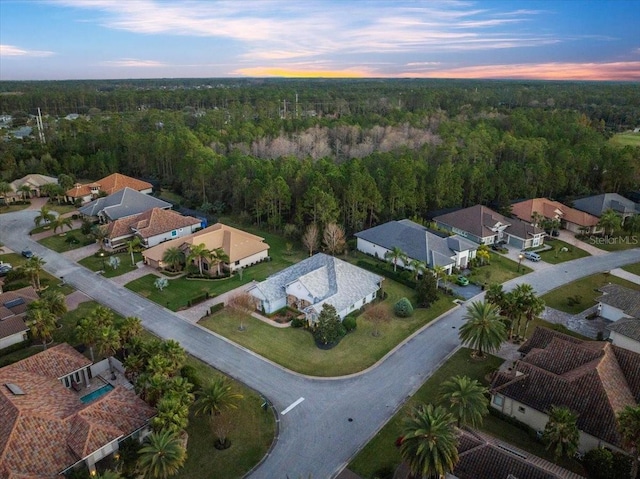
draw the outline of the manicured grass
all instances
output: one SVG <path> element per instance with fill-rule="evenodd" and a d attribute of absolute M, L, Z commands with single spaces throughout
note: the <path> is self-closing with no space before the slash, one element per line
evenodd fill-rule
<path fill-rule="evenodd" d="M 358 454 L 349 465 L 349 469 L 366 479 L 376 477 L 377 472 L 386 471 L 393 471 L 401 462 L 399 450 L 395 445 L 396 439 L 402 435 L 402 420 L 416 406 L 426 403 L 436 403 L 438 399 L 438 388 L 441 383 L 451 377 L 459 374 L 463 374 L 479 381 L 488 386 L 486 379 L 487 374 L 498 368 L 503 360 L 494 356 L 489 356 L 485 361 L 476 361 L 471 359 L 469 349 L 461 348 L 432 375 Z"/>
<path fill-rule="evenodd" d="M 70 204 L 58 204 L 54 199 L 51 203 L 51 199 L 47 204 L 48 207 L 59 214 L 64 214 L 78 210 L 77 206 Z"/>
<path fill-rule="evenodd" d="M 640 248 L 640 234 L 636 232 L 633 234 L 623 230 L 618 230 L 608 236 L 592 235 L 582 239 L 585 242 L 605 251 L 617 251 L 635 248 Z"/>
<path fill-rule="evenodd" d="M 101 257 L 92 255 L 82 259 L 78 263 L 93 271 L 103 271 L 102 275 L 107 278 L 111 278 L 136 270 L 136 266 L 131 264 L 131 255 L 127 252 L 123 252 L 112 255 Z M 108 262 L 111 256 L 117 257 L 121 260 L 119 266 L 115 269 L 110 266 Z M 141 253 L 134 253 L 134 261 L 137 263 L 143 260 Z"/>
<path fill-rule="evenodd" d="M 623 133 L 620 133 L 613 136 L 610 140 L 613 143 L 624 146 L 627 145 L 636 146 L 640 146 L 640 133 L 627 132 Z"/>
<path fill-rule="evenodd" d="M 634 264 L 628 265 L 621 268 L 623 269 L 634 274 L 639 275 L 640 275 L 640 263 L 636 263 Z"/>
<path fill-rule="evenodd" d="M 44 246 L 56 252 L 61 253 L 83 247 L 94 243 L 94 240 L 86 236 L 78 229 L 64 232 L 65 233 L 58 233 L 40 240 L 38 242 Z M 74 237 L 79 241 L 76 243 L 68 243 L 67 241 L 70 236 Z"/>
<path fill-rule="evenodd" d="M 393 317 L 391 321 L 379 327 L 380 336 L 373 336 L 374 326 L 361 317 L 358 318 L 356 330 L 346 335 L 337 346 L 329 350 L 321 350 L 316 346 L 311 333 L 301 328 L 276 328 L 250 316 L 244 320 L 245 331 L 238 331 L 239 324 L 238 320 L 229 316 L 224 310 L 200 321 L 201 325 L 236 342 L 281 365 L 296 372 L 316 376 L 338 376 L 358 372 L 370 366 L 379 360 L 394 347 L 414 332 L 454 306 L 451 297 L 441 295 L 440 299 L 428 309 L 416 309 L 412 317 L 404 319 Z M 386 301 L 390 306 L 403 296 L 414 299 L 414 292 L 410 289 L 386 278 L 382 287 L 388 294 Z"/>
<path fill-rule="evenodd" d="M 506 257 L 498 253 L 490 252 L 490 264 L 474 268 L 468 278 L 475 283 L 480 284 L 486 283 L 488 285 L 494 283 L 502 283 L 533 271 L 522 263 L 518 269 L 518 263 L 513 261 Z"/>
<path fill-rule="evenodd" d="M 233 390 L 243 395 L 243 399 L 238 402 L 238 408 L 223 413 L 231 425 L 229 436 L 232 446 L 225 450 L 217 450 L 214 446 L 215 436 L 212 431 L 208 417 L 191 415 L 187 432 L 189 436 L 187 451 L 187 460 L 184 466 L 175 477 L 179 479 L 199 479 L 207 477 L 215 477 L 221 479 L 230 479 L 242 477 L 264 457 L 273 441 L 275 433 L 275 421 L 272 412 L 261 408 L 262 401 L 259 394 L 235 381 L 231 381 Z M 203 385 L 211 382 L 222 374 L 196 359 L 189 356 L 188 364 L 194 367 Z"/>
<path fill-rule="evenodd" d="M 635 284 L 607 273 L 599 273 L 581 279 L 565 285 L 550 292 L 542 296 L 547 306 L 556 309 L 572 314 L 578 314 L 595 305 L 595 299 L 603 294 L 596 290 L 609 283 L 615 283 L 636 290 L 640 290 L 640 285 Z M 572 302 L 569 298 L 573 298 L 578 301 Z"/>
<path fill-rule="evenodd" d="M 546 244 L 553 247 L 553 249 L 540 252 L 539 253 L 543 261 L 552 264 L 557 264 L 563 262 L 585 257 L 590 256 L 588 252 L 562 241 L 557 239 L 554 239 L 546 242 Z M 563 247 L 567 249 L 567 251 L 562 251 Z"/>
<path fill-rule="evenodd" d="M 24 204 L 17 204 L 11 203 L 10 205 L 0 204 L 0 214 L 15 212 L 24 210 L 30 206 L 30 203 Z"/>
<path fill-rule="evenodd" d="M 61 286 L 62 281 L 45 271 L 42 271 L 40 275 L 40 282 L 43 289 L 51 288 L 54 289 L 59 290 L 66 295 L 75 290 L 72 287 L 66 284 Z M 28 260 L 18 253 L 8 253 L 0 255 L 0 258 L 3 262 L 11 264 L 14 269 L 18 268 Z M 29 280 L 25 277 L 24 279 L 18 280 L 25 285 L 29 285 Z"/>

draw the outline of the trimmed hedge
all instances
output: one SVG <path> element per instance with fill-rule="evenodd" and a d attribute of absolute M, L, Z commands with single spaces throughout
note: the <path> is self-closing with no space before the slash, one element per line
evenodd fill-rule
<path fill-rule="evenodd" d="M 209 311 L 209 315 L 212 315 L 217 312 L 221 310 L 225 307 L 224 303 L 219 303 L 210 307 Z"/>
<path fill-rule="evenodd" d="M 190 307 L 205 301 L 210 298 L 210 296 L 208 292 L 205 293 L 197 296 L 187 301 L 187 306 Z"/>
<path fill-rule="evenodd" d="M 384 276 L 415 290 L 416 286 L 416 282 L 406 276 L 411 274 L 407 271 L 395 271 L 388 269 L 389 263 L 376 263 L 375 265 L 365 260 L 359 260 L 355 263 L 360 267 L 367 270 Z"/>

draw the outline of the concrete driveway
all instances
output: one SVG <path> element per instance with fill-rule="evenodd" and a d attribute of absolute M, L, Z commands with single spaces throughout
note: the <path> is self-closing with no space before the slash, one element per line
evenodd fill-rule
<path fill-rule="evenodd" d="M 466 308 L 455 308 L 413 335 L 372 367 L 361 373 L 339 378 L 311 378 L 287 370 L 224 338 L 186 321 L 170 311 L 135 294 L 107 279 L 98 276 L 61 255 L 47 249 L 29 239 L 27 234 L 36 212 L 22 211 L 0 216 L 0 240 L 14 250 L 24 244 L 46 260 L 45 268 L 90 297 L 125 316 L 139 316 L 144 327 L 162 338 L 171 338 L 180 342 L 187 352 L 264 394 L 272 403 L 278 415 L 279 435 L 276 444 L 265 459 L 249 477 L 269 479 L 291 477 L 333 478 L 441 364 L 459 347 L 458 328 L 462 323 Z M 600 271 L 609 270 L 638 261 L 640 250 L 635 249 L 575 260 L 541 270 L 505 283 L 505 289 L 509 290 L 521 283 L 529 283 L 541 294 L 569 282 Z M 472 299 L 482 299 L 482 294 Z"/>

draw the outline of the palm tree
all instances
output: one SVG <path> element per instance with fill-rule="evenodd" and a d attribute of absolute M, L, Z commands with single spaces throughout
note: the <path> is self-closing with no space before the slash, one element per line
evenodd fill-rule
<path fill-rule="evenodd" d="M 534 295 L 528 301 L 525 308 L 525 316 L 526 320 L 523 335 L 523 339 L 526 339 L 527 332 L 530 322 L 542 313 L 545 309 L 546 305 L 544 301 L 540 298 Z"/>
<path fill-rule="evenodd" d="M 640 214 L 634 214 L 634 215 L 627 217 L 624 222 L 623 226 L 626 231 L 633 235 L 635 232 L 640 230 Z"/>
<path fill-rule="evenodd" d="M 142 243 L 139 237 L 135 235 L 132 239 L 126 242 L 127 248 L 128 251 L 131 257 L 131 260 L 132 266 L 135 266 L 135 260 L 134 253 L 139 252 Z"/>
<path fill-rule="evenodd" d="M 417 281 L 419 276 L 423 274 L 427 270 L 427 266 L 425 262 L 418 260 L 408 260 L 408 267 L 413 273 L 413 277 L 414 281 Z"/>
<path fill-rule="evenodd" d="M 572 457 L 577 451 L 579 444 L 580 434 L 576 424 L 577 420 L 577 415 L 573 413 L 570 409 L 564 406 L 552 406 L 549 412 L 549 418 L 544 430 L 543 439 L 547 444 L 547 450 L 553 449 L 554 457 L 556 461 L 562 456 Z"/>
<path fill-rule="evenodd" d="M 632 455 L 633 459 L 632 468 L 630 476 L 632 479 L 637 477 L 639 466 L 640 444 L 640 406 L 626 406 L 623 410 L 618 413 L 617 417 L 618 427 L 622 440 L 623 444 L 629 451 Z"/>
<path fill-rule="evenodd" d="M 533 211 L 531 217 L 533 226 L 538 227 L 545 219 L 545 217 L 541 214 L 536 211 Z"/>
<path fill-rule="evenodd" d="M 0 181 L 0 197 L 3 198 L 5 206 L 6 205 L 8 205 L 8 202 L 6 197 L 9 193 L 13 192 L 9 183 L 5 181 Z"/>
<path fill-rule="evenodd" d="M 169 339 L 161 342 L 159 354 L 165 359 L 167 360 L 168 368 L 168 376 L 174 376 L 184 365 L 187 358 L 185 350 L 178 341 Z"/>
<path fill-rule="evenodd" d="M 490 303 L 495 305 L 501 309 L 503 309 L 504 303 L 505 293 L 502 284 L 498 283 L 492 283 L 487 290 L 485 296 L 485 300 Z"/>
<path fill-rule="evenodd" d="M 400 448 L 401 457 L 408 463 L 411 472 L 414 477 L 431 478 L 437 477 L 442 478 L 453 470 L 458 460 L 457 440 L 455 430 L 455 418 L 443 408 L 429 404 L 415 409 L 403 422 L 403 436 Z"/>
<path fill-rule="evenodd" d="M 386 252 L 384 256 L 386 260 L 390 260 L 394 266 L 394 273 L 396 270 L 398 261 L 402 261 L 406 258 L 406 254 L 397 246 Z"/>
<path fill-rule="evenodd" d="M 153 428 L 157 431 L 168 430 L 174 433 L 178 433 L 186 428 L 188 424 L 189 406 L 173 396 L 163 396 L 156 404 L 157 413 L 152 422 Z"/>
<path fill-rule="evenodd" d="M 46 349 L 46 343 L 52 339 L 53 332 L 56 328 L 56 317 L 52 312 L 44 308 L 32 308 L 27 313 L 27 323 L 30 328 L 31 334 L 42 341 L 43 349 Z"/>
<path fill-rule="evenodd" d="M 141 320 L 137 317 L 129 316 L 124 319 L 119 326 L 119 330 L 121 343 L 121 348 L 124 350 L 126 346 L 130 344 L 133 339 L 140 336 L 143 331 Z"/>
<path fill-rule="evenodd" d="M 43 205 L 40 209 L 38 215 L 33 219 L 37 228 L 43 223 L 48 224 L 52 222 L 55 218 L 55 216 L 47 205 Z"/>
<path fill-rule="evenodd" d="M 22 267 L 23 270 L 30 278 L 31 283 L 35 290 L 40 290 L 40 274 L 42 273 L 45 262 L 43 259 L 38 256 L 34 255 L 25 262 Z"/>
<path fill-rule="evenodd" d="M 244 398 L 242 395 L 233 391 L 231 386 L 224 377 L 219 377 L 196 393 L 197 398 L 194 404 L 196 415 L 201 414 L 205 414 L 211 417 L 221 414 L 224 410 L 237 408 L 236 402 Z"/>
<path fill-rule="evenodd" d="M 60 291 L 52 290 L 47 290 L 42 296 L 42 300 L 44 300 L 48 308 L 55 316 L 60 317 L 64 315 L 68 311 L 66 303 L 66 298 L 64 294 Z"/>
<path fill-rule="evenodd" d="M 99 327 L 95 320 L 89 316 L 79 320 L 74 331 L 77 340 L 89 347 L 91 360 L 95 361 L 93 349 L 98 339 Z"/>
<path fill-rule="evenodd" d="M 481 265 L 488 264 L 490 259 L 490 255 L 488 246 L 483 244 L 478 247 L 476 253 L 476 257 L 480 260 L 481 264 Z"/>
<path fill-rule="evenodd" d="M 217 276 L 220 276 L 220 263 L 229 263 L 229 257 L 222 248 L 217 248 L 211 251 L 211 262 L 216 265 L 217 269 Z"/>
<path fill-rule="evenodd" d="M 95 323 L 97 328 L 113 325 L 114 317 L 113 311 L 108 308 L 104 306 L 97 306 L 89 313 L 88 317 L 92 319 Z"/>
<path fill-rule="evenodd" d="M 23 184 L 18 188 L 18 192 L 20 192 L 22 197 L 23 202 L 27 202 L 27 198 L 31 193 L 31 189 L 29 185 L 25 184 Z"/>
<path fill-rule="evenodd" d="M 183 465 L 186 459 L 186 451 L 177 435 L 172 432 L 168 431 L 153 432 L 146 438 L 143 446 L 139 451 L 138 466 L 143 478 L 148 479 L 165 479 L 176 474 Z"/>
<path fill-rule="evenodd" d="M 433 268 L 433 273 L 436 279 L 436 286 L 437 290 L 439 287 L 439 283 L 440 279 L 445 277 L 446 273 L 446 269 L 443 266 L 439 265 L 434 265 Z"/>
<path fill-rule="evenodd" d="M 59 228 L 63 233 L 65 226 L 69 229 L 73 229 L 72 221 L 72 217 L 63 217 L 59 214 L 51 223 L 53 229 L 54 235 Z"/>
<path fill-rule="evenodd" d="M 603 212 L 598 223 L 598 226 L 604 229 L 605 235 L 613 234 L 616 230 L 620 228 L 621 224 L 621 219 L 619 215 L 612 209 L 608 209 L 604 212 Z"/>
<path fill-rule="evenodd" d="M 165 263 L 170 264 L 173 272 L 178 271 L 179 267 L 185 260 L 185 255 L 183 251 L 177 247 L 169 247 L 163 254 L 162 260 L 164 264 Z"/>
<path fill-rule="evenodd" d="M 447 404 L 452 415 L 456 418 L 458 427 L 467 425 L 476 428 L 481 425 L 483 416 L 488 415 L 488 406 L 489 402 L 486 396 L 488 392 L 487 388 L 481 385 L 477 380 L 473 380 L 466 376 L 462 376 L 458 375 L 451 378 L 440 385 L 440 396 L 443 402 Z"/>
<path fill-rule="evenodd" d="M 459 328 L 459 337 L 462 342 L 477 350 L 478 357 L 484 357 L 484 352 L 492 352 L 497 351 L 506 339 L 506 329 L 499 316 L 499 309 L 490 303 L 477 301 L 467 307 L 467 312 L 463 318 L 467 321 Z"/>
<path fill-rule="evenodd" d="M 211 251 L 207 249 L 205 243 L 200 244 L 191 246 L 189 255 L 187 257 L 187 261 L 190 262 L 195 261 L 198 266 L 200 275 L 203 275 L 203 261 L 211 259 Z"/>
<path fill-rule="evenodd" d="M 107 236 L 107 231 L 105 225 L 93 225 L 90 229 L 90 235 L 100 246 L 100 250 L 103 247 L 104 241 Z"/>

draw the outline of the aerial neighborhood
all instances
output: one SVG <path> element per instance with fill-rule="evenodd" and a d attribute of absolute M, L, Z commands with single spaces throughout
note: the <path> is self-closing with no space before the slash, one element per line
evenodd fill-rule
<path fill-rule="evenodd" d="M 251 84 L 193 85 L 187 81 L 182 89 L 169 90 L 142 82 L 139 90 L 107 83 L 100 92 L 128 111 L 127 115 L 96 97 L 92 108 L 16 116 L 37 132 L 32 138 L 8 135 L 0 146 L 3 166 L 0 183 L 0 479 L 253 477 L 526 479 L 639 478 L 640 395 L 640 148 L 615 144 L 621 134 L 570 109 L 552 110 L 531 100 L 519 111 L 470 102 L 455 107 L 456 116 L 438 109 L 403 111 L 414 90 L 338 81 L 334 88 L 358 92 L 358 102 L 298 105 L 299 97 L 271 104 Z M 608 161 L 606 175 L 597 157 L 572 173 L 565 142 L 547 131 L 552 126 L 569 135 L 578 152 L 586 134 Z M 386 127 L 370 90 L 390 95 Z M 549 158 L 544 181 L 533 174 L 541 164 L 541 147 Z M 497 85 L 480 85 L 486 95 L 506 95 Z M 197 108 L 180 102 L 190 94 L 203 99 Z M 258 96 L 252 107 L 241 105 L 242 94 Z M 472 92 L 441 84 L 454 97 Z M 557 97 L 572 98 L 562 85 L 552 87 Z M 15 116 L 5 114 L 0 120 L 10 126 Z M 176 101 L 159 109 L 156 101 Z M 368 122 L 349 123 L 360 114 Z M 311 82 L 318 96 L 324 86 Z"/>

